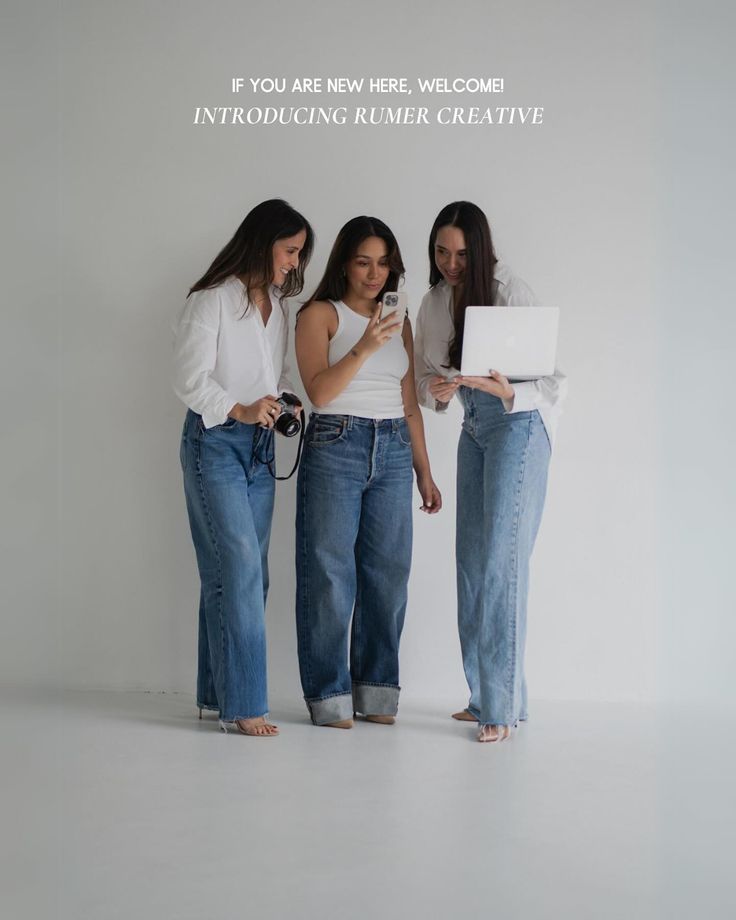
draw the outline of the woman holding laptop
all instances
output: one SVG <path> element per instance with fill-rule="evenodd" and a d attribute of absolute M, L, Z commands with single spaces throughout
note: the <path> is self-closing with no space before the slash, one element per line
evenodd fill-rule
<path fill-rule="evenodd" d="M 435 220 L 429 238 L 430 288 L 420 306 L 415 341 L 415 369 L 420 404 L 441 413 L 456 394 L 463 405 L 464 416 L 458 448 L 456 545 L 458 621 L 464 669 L 471 693 L 467 708 L 452 717 L 480 723 L 478 741 L 491 742 L 506 740 L 519 721 L 527 719 L 527 693 L 523 667 L 529 563 L 543 509 L 551 445 L 567 382 L 562 374 L 511 384 L 499 368 L 488 368 L 488 377 L 460 376 L 465 312 L 468 306 L 536 306 L 534 292 L 496 258 L 487 217 L 475 204 L 461 201 L 446 205 Z"/>

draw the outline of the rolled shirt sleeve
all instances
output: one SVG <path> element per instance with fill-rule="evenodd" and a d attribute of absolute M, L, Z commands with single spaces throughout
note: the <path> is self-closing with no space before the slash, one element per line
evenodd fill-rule
<path fill-rule="evenodd" d="M 433 377 L 438 376 L 454 376 L 456 372 L 448 372 L 448 368 L 437 368 L 433 362 L 428 349 L 429 343 L 428 339 L 438 339 L 438 330 L 434 330 L 434 335 L 428 335 L 427 322 L 433 322 L 437 326 L 437 316 L 432 317 L 432 311 L 438 311 L 434 303 L 435 293 L 431 290 L 422 300 L 417 318 L 414 339 L 414 363 L 415 381 L 418 401 L 420 405 L 438 413 L 443 413 L 447 410 L 449 403 L 439 401 L 430 393 L 430 384 Z"/>
<path fill-rule="evenodd" d="M 238 401 L 211 376 L 217 362 L 217 342 L 219 326 L 219 301 L 217 289 L 190 294 L 175 330 L 174 349 L 173 389 L 176 394 L 188 407 L 201 416 L 206 428 L 225 423 L 230 411 Z"/>
<path fill-rule="evenodd" d="M 567 393 L 567 377 L 559 369 L 555 369 L 555 374 L 531 381 L 525 381 L 512 384 L 515 394 L 513 400 L 502 400 L 507 414 L 535 410 L 546 410 L 551 413 L 559 414 L 562 403 Z"/>
<path fill-rule="evenodd" d="M 424 300 L 418 314 L 414 338 L 414 364 L 416 391 L 420 405 L 435 411 L 437 402 L 431 394 L 429 390 L 430 381 L 433 374 L 427 364 L 425 354 L 424 323 Z"/>

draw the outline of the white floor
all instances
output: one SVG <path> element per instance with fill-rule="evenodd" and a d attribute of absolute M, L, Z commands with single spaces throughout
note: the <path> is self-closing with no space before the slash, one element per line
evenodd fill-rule
<path fill-rule="evenodd" d="M 64 693 L 57 696 L 3 691 L 2 723 L 5 728 L 0 913 L 6 920 L 148 920 L 260 918 L 486 918 L 735 918 L 736 718 L 701 720 L 651 708 L 608 704 L 536 703 L 529 722 L 505 745 L 478 745 L 472 728 L 449 720 L 450 705 L 404 707 L 394 728 L 360 723 L 351 732 L 313 728 L 298 703 L 272 709 L 283 733 L 274 740 L 220 734 L 212 715 L 198 723 L 191 697 L 140 693 Z"/>

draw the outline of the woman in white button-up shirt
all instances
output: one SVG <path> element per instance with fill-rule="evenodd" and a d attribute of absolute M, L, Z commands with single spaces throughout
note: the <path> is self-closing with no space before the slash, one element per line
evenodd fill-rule
<path fill-rule="evenodd" d="M 459 375 L 465 308 L 470 305 L 507 306 L 536 305 L 536 299 L 530 288 L 496 260 L 487 219 L 479 208 L 468 202 L 454 202 L 439 212 L 429 240 L 430 290 L 422 301 L 417 322 L 415 360 L 418 396 L 423 405 L 441 413 L 457 394 L 465 411 L 458 449 L 456 542 L 458 621 L 464 667 L 471 694 L 467 708 L 453 715 L 457 719 L 480 723 L 479 741 L 504 741 L 518 721 L 527 719 L 527 696 L 523 665 L 529 561 L 543 510 L 550 450 L 567 382 L 561 372 L 539 380 L 512 384 L 498 369 L 489 369 L 488 377 L 463 377 Z"/>
<path fill-rule="evenodd" d="M 277 396 L 293 389 L 285 373 L 288 321 L 284 299 L 302 291 L 304 270 L 313 249 L 313 233 L 309 223 L 283 200 L 267 200 L 253 209 L 204 275 L 192 288 L 176 326 L 174 390 L 188 408 L 181 441 L 181 456 L 188 513 L 201 581 L 197 697 L 199 709 L 219 711 L 221 728 L 231 724 L 244 734 L 266 737 L 277 734 L 278 729 L 267 721 L 265 606 L 268 587 L 267 557 L 274 497 L 274 480 L 263 460 L 273 453 L 273 425 L 281 411 Z"/>

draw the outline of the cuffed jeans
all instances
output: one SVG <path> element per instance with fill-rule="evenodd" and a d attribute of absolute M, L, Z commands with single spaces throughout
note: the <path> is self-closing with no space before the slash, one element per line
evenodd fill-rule
<path fill-rule="evenodd" d="M 268 587 L 267 556 L 274 500 L 274 481 L 267 468 L 256 459 L 270 449 L 273 432 L 229 418 L 223 425 L 204 429 L 201 417 L 189 410 L 185 420 L 181 444 L 181 458 L 187 507 L 201 582 L 199 625 L 197 700 L 199 707 L 217 710 L 224 721 L 261 716 L 268 711 L 266 661 L 265 606 Z"/>
<path fill-rule="evenodd" d="M 458 622 L 465 675 L 470 689 L 469 711 L 483 724 L 512 725 L 527 718 L 527 694 L 523 663 L 526 628 L 529 564 L 543 509 L 551 444 L 538 411 L 506 414 L 501 400 L 482 391 L 461 386 L 459 393 L 465 412 L 458 448 L 456 541 Z"/>
<path fill-rule="evenodd" d="M 395 715 L 399 696 L 399 642 L 405 615 L 412 540 L 412 452 L 406 419 L 377 420 L 341 415 L 311 415 L 298 477 L 297 518 L 297 628 L 299 663 L 304 696 L 313 722 L 318 725 L 350 718 L 354 712 Z"/>

